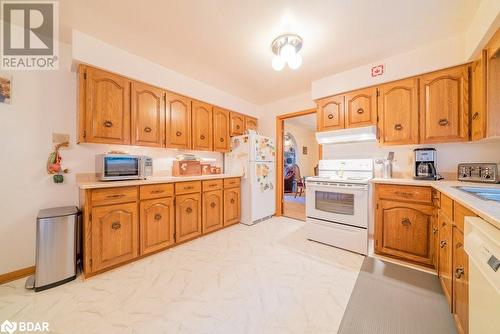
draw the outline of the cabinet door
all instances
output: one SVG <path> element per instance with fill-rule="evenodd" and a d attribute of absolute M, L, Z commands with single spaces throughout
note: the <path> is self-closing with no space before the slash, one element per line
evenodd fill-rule
<path fill-rule="evenodd" d="M 378 112 L 380 119 L 379 138 L 380 136 L 380 142 L 386 145 L 393 145 L 414 144 L 418 143 L 418 79 L 413 78 L 399 81 L 383 85 L 379 87 L 378 105 Z"/>
<path fill-rule="evenodd" d="M 86 71 L 85 108 L 85 118 L 86 122 L 84 137 L 86 142 L 118 144 L 130 144 L 130 81 L 123 77 L 107 72 L 93 68 L 87 67 Z"/>
<path fill-rule="evenodd" d="M 400 203 L 389 201 L 378 201 L 377 209 L 376 234 L 376 243 L 375 248 L 377 252 L 430 266 L 432 266 L 433 247 L 432 228 L 432 223 L 433 207 L 426 205 L 404 203 Z"/>
<path fill-rule="evenodd" d="M 455 225 L 452 229 L 453 249 L 453 254 L 452 258 L 453 266 L 453 309 L 455 321 L 459 330 L 459 333 L 468 333 L 468 315 L 469 311 L 468 308 L 468 257 L 464 249 L 464 235 Z"/>
<path fill-rule="evenodd" d="M 133 82 L 131 86 L 131 111 L 132 145 L 159 147 L 163 147 L 165 143 L 165 102 L 164 100 L 165 92 L 161 89 L 138 82 Z"/>
<path fill-rule="evenodd" d="M 452 271 L 452 224 L 450 220 L 444 215 L 440 212 L 438 216 L 439 222 L 439 250 L 438 248 L 439 255 L 438 264 L 439 262 L 438 272 L 443 290 L 448 301 L 449 305 L 452 305 L 451 295 L 452 291 L 452 277 L 451 279 Z"/>
<path fill-rule="evenodd" d="M 377 103 L 376 105 L 377 92 L 376 88 L 368 88 L 349 93 L 345 95 L 346 115 L 345 127 L 349 128 L 373 125 L 377 123 Z"/>
<path fill-rule="evenodd" d="M 222 190 L 212 191 L 203 193 L 203 201 L 202 230 L 204 234 L 210 232 L 220 229 L 223 225 L 223 195 Z"/>
<path fill-rule="evenodd" d="M 232 136 L 236 136 L 241 135 L 243 134 L 245 129 L 244 128 L 245 124 L 243 115 L 237 113 L 231 112 L 230 115 L 230 135 Z"/>
<path fill-rule="evenodd" d="M 213 140 L 212 111 L 212 106 L 208 104 L 202 102 L 196 101 L 192 101 L 192 149 L 196 150 L 200 150 L 211 151 L 213 147 Z"/>
<path fill-rule="evenodd" d="M 240 188 L 233 188 L 224 190 L 224 226 L 231 225 L 240 222 Z"/>
<path fill-rule="evenodd" d="M 98 271 L 127 261 L 135 258 L 138 254 L 138 234 L 137 203 L 111 205 L 92 208 L 91 234 L 92 246 L 92 266 L 92 272 Z"/>
<path fill-rule="evenodd" d="M 420 96 L 421 100 L 420 128 L 421 143 L 464 141 L 468 140 L 468 128 L 469 116 L 468 103 L 469 99 L 468 82 L 468 66 L 461 66 L 454 68 L 428 74 L 422 76 L 420 80 Z"/>
<path fill-rule="evenodd" d="M 486 137 L 486 79 L 487 75 L 486 70 L 486 52 L 485 49 L 482 53 L 482 57 L 471 65 L 471 123 L 471 140 L 479 140 Z"/>
<path fill-rule="evenodd" d="M 191 149 L 191 101 L 189 98 L 168 92 L 166 94 L 166 146 L 172 148 L 187 149 Z"/>
<path fill-rule="evenodd" d="M 317 126 L 319 131 L 324 131 L 335 130 L 344 128 L 344 95 L 339 95 L 317 101 Z"/>
<path fill-rule="evenodd" d="M 220 108 L 214 107 L 213 112 L 213 145 L 214 151 L 223 152 L 228 152 L 230 149 L 230 135 L 229 131 L 230 123 L 230 112 L 226 110 Z"/>
<path fill-rule="evenodd" d="M 173 200 L 172 196 L 167 198 L 164 198 L 140 201 L 140 249 L 141 255 L 157 251 L 168 247 L 174 244 L 174 235 L 175 221 Z"/>
<path fill-rule="evenodd" d="M 202 234 L 201 215 L 201 211 L 202 207 L 201 202 L 201 194 L 198 193 L 182 195 L 176 197 L 176 241 L 177 243 L 192 239 Z"/>
<path fill-rule="evenodd" d="M 257 130 L 258 126 L 258 122 L 256 118 L 247 116 L 245 116 L 245 129 L 248 130 Z"/>

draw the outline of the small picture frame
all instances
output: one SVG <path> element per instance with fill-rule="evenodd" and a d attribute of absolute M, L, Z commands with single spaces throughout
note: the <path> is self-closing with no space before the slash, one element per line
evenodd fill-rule
<path fill-rule="evenodd" d="M 308 148 L 305 146 L 303 146 L 302 149 L 303 155 L 307 155 L 308 154 L 307 151 L 308 153 Z"/>
<path fill-rule="evenodd" d="M 11 104 L 12 100 L 12 86 L 11 88 L 12 79 L 10 75 L 4 73 L 0 73 L 0 103 Z"/>

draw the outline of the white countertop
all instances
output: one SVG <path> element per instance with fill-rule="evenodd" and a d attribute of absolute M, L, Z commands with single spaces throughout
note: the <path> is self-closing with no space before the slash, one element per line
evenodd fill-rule
<path fill-rule="evenodd" d="M 390 179 L 378 178 L 371 179 L 371 183 L 388 184 L 410 185 L 419 186 L 430 186 L 456 201 L 496 227 L 500 229 L 500 202 L 485 200 L 463 191 L 456 188 L 458 186 L 462 186 L 479 187 L 500 189 L 500 184 L 491 184 L 467 182 L 441 180 L 437 181 L 428 180 L 401 179 L 395 178 Z"/>
<path fill-rule="evenodd" d="M 88 175 L 81 175 L 77 177 L 77 183 L 80 189 L 88 189 L 109 188 L 114 187 L 135 186 L 164 183 L 171 183 L 187 181 L 197 181 L 228 178 L 239 177 L 242 175 L 230 174 L 214 174 L 208 175 L 186 176 L 182 177 L 168 176 L 153 176 L 143 180 L 135 180 L 113 181 L 100 181 L 92 174 Z"/>

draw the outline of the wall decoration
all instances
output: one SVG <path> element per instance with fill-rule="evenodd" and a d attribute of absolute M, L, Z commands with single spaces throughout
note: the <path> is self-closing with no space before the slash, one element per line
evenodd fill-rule
<path fill-rule="evenodd" d="M 64 179 L 63 173 L 64 175 L 70 171 L 67 169 L 62 169 L 61 162 L 62 162 L 62 158 L 59 151 L 62 147 L 69 147 L 69 142 L 65 142 L 61 143 L 55 145 L 53 153 L 51 152 L 47 161 L 47 171 L 49 175 L 53 175 L 53 179 L 54 183 L 63 183 Z"/>
<path fill-rule="evenodd" d="M 12 90 L 11 84 L 12 80 L 10 75 L 8 75 L 1 73 L 0 76 L 0 103 L 2 103 L 11 104 L 11 100 Z"/>
<path fill-rule="evenodd" d="M 371 76 L 373 77 L 380 76 L 384 74 L 384 65 L 382 64 L 375 66 L 371 68 Z"/>

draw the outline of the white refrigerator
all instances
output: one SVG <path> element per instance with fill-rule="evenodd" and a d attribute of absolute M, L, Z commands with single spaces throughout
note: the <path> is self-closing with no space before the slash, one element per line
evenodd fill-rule
<path fill-rule="evenodd" d="M 241 174 L 241 223 L 248 225 L 252 225 L 268 218 L 275 214 L 275 157 L 276 153 L 273 139 L 252 133 L 245 135 L 231 138 L 231 151 L 225 154 L 225 172 L 232 174 Z"/>

